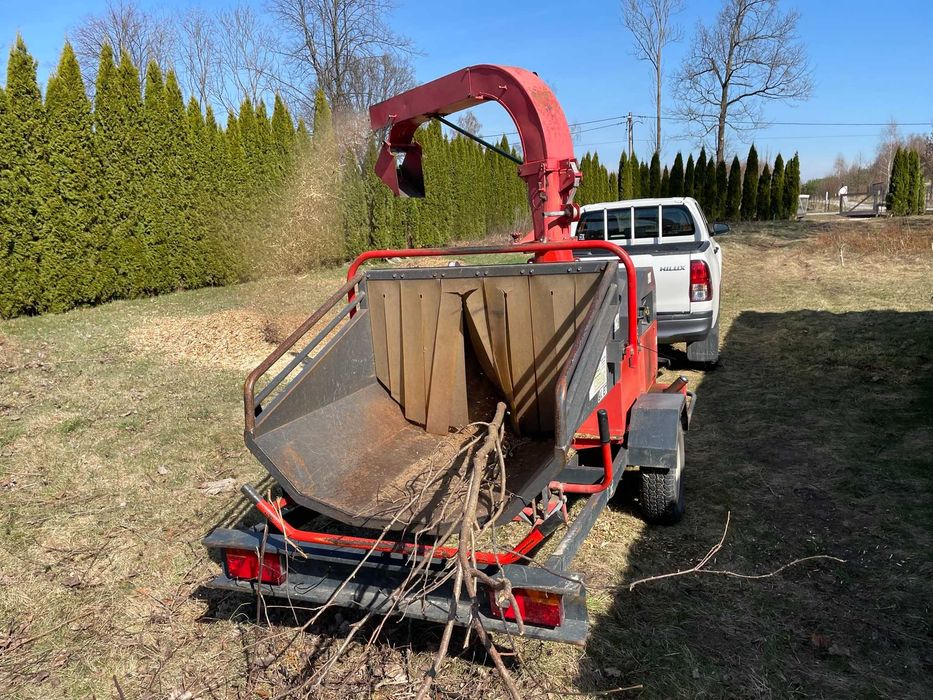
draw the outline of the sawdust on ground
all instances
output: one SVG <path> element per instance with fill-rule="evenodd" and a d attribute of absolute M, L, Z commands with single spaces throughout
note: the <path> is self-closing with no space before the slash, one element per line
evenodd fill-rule
<path fill-rule="evenodd" d="M 190 363 L 209 368 L 250 371 L 265 359 L 280 341 L 304 319 L 289 317 L 275 317 L 249 310 L 229 310 L 200 316 L 164 316 L 154 318 L 130 332 L 129 340 L 137 350 L 173 363 Z"/>

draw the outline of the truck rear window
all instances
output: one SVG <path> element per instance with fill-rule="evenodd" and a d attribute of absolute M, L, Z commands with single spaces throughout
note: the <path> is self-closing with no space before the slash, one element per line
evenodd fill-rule
<path fill-rule="evenodd" d="M 607 232 L 609 240 L 628 239 L 631 237 L 631 207 L 615 209 L 607 210 Z"/>
<path fill-rule="evenodd" d="M 604 240 L 604 212 L 600 210 L 583 213 L 581 217 L 576 230 L 578 240 Z"/>
<path fill-rule="evenodd" d="M 662 236 L 666 237 L 673 236 L 693 236 L 695 232 L 693 218 L 685 206 L 662 206 Z"/>
<path fill-rule="evenodd" d="M 636 207 L 634 210 L 634 237 L 637 239 L 658 237 L 658 206 L 650 207 Z"/>
<path fill-rule="evenodd" d="M 633 239 L 656 239 L 662 237 L 692 237 L 695 233 L 694 219 L 687 207 L 682 205 L 662 205 L 664 206 L 630 207 L 591 211 L 583 213 L 576 229 L 578 240 L 601 240 L 605 239 L 623 242 Z"/>

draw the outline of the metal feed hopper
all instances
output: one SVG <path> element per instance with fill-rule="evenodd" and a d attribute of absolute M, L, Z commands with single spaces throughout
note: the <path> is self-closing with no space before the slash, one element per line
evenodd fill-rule
<path fill-rule="evenodd" d="M 368 251 L 350 264 L 346 283 L 249 375 L 244 387 L 245 441 L 286 494 L 267 499 L 247 484 L 242 490 L 267 521 L 248 529 L 216 528 L 203 542 L 223 560 L 223 572 L 210 582 L 211 587 L 429 620 L 482 626 L 483 630 L 582 644 L 588 628 L 583 578 L 570 569 L 573 558 L 628 469 L 640 471 L 639 503 L 649 521 L 675 522 L 683 512 L 684 441 L 692 407 L 683 378 L 669 385 L 657 384 L 657 337 L 652 270 L 636 270 L 628 254 L 610 242 L 571 240 L 570 225 L 580 211 L 571 201 L 580 179 L 564 114 L 550 90 L 535 74 L 516 68 L 483 65 L 466 68 L 371 107 L 371 127 L 386 134 L 375 170 L 397 196 L 424 196 L 420 147 L 413 138 L 419 125 L 463 109 L 490 100 L 501 104 L 517 124 L 523 150 L 517 173 L 526 181 L 534 231 L 516 244 L 494 247 Z M 490 420 L 500 401 L 508 407 L 508 422 L 495 481 L 507 497 L 492 510 L 493 495 L 480 491 L 476 521 L 518 522 L 522 537 L 482 547 L 472 542 L 473 500 L 467 508 L 464 474 L 471 473 L 466 444 L 479 424 Z M 435 266 L 374 269 L 363 264 L 378 259 L 434 257 Z M 448 573 L 455 558 L 465 577 L 489 596 L 459 596 Z M 563 527 L 563 535 L 540 566 L 530 566 L 543 543 Z M 523 264 L 486 264 L 491 254 L 533 255 Z M 617 259 L 577 260 L 577 253 L 596 247 Z M 446 538 L 457 520 L 469 535 L 453 547 Z M 406 589 L 415 571 L 426 578 L 416 592 Z M 495 592 L 507 589 L 515 602 L 505 605 Z M 566 508 L 572 498 L 587 499 L 579 510 Z M 441 255 L 467 262 L 445 267 Z M 485 264 L 468 264 L 479 253 Z"/>
<path fill-rule="evenodd" d="M 362 275 L 354 304 L 345 307 L 342 328 L 274 399 L 264 404 L 246 443 L 296 503 L 352 525 L 403 530 L 428 524 L 442 500 L 446 479 L 435 470 L 446 467 L 455 474 L 461 461 L 449 462 L 467 438 L 459 430 L 476 421 L 489 421 L 499 399 L 509 407 L 511 434 L 520 445 L 506 460 L 507 490 L 515 496 L 501 518 L 507 522 L 546 487 L 566 464 L 571 433 L 566 427 L 581 420 L 585 403 L 557 396 L 559 386 L 567 389 L 567 377 L 561 372 L 598 293 L 604 314 L 617 315 L 619 302 L 616 263 L 572 263 L 371 270 Z M 604 339 L 594 351 L 598 360 L 606 344 Z"/>

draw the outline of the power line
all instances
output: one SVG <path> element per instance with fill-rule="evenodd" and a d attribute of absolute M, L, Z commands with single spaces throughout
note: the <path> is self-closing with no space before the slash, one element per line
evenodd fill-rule
<path fill-rule="evenodd" d="M 729 120 L 729 123 L 735 124 L 755 126 L 759 124 L 766 127 L 776 125 L 780 126 L 855 127 L 882 127 L 887 126 L 892 122 L 787 122 L 766 120 L 762 122 L 757 122 L 749 120 Z M 676 115 L 661 115 L 662 120 L 685 122 L 698 120 L 687 117 Z M 933 124 L 933 120 L 925 122 L 895 122 L 897 126 L 907 126 L 911 127 L 922 126 L 929 126 Z M 640 118 L 656 118 L 651 115 L 633 115 Z M 716 120 L 716 115 L 706 117 L 709 121 Z"/>
<path fill-rule="evenodd" d="M 776 126 L 836 127 L 887 127 L 891 122 L 829 122 L 812 121 L 808 122 L 798 121 L 766 121 L 761 123 L 748 120 L 730 120 L 730 123 L 745 126 L 761 126 L 765 127 Z M 624 125 L 628 115 L 623 114 L 614 116 L 571 123 L 567 125 L 572 129 L 576 127 L 594 124 L 603 124 L 600 126 L 582 129 L 576 133 L 581 133 Z M 686 123 L 694 120 L 683 116 L 667 114 L 662 114 L 661 119 L 665 121 L 672 121 Z M 933 125 L 933 120 L 925 122 L 895 122 L 896 126 L 909 127 L 927 127 Z M 486 139 L 514 135 L 518 135 L 518 131 L 511 131 L 481 136 Z M 632 117 L 639 119 L 654 119 L 655 115 L 632 114 Z M 604 122 L 615 122 L 610 124 L 604 124 Z M 710 116 L 710 120 L 716 118 Z"/>
<path fill-rule="evenodd" d="M 755 141 L 782 140 L 819 139 L 842 138 L 859 138 L 876 136 L 876 134 L 869 133 L 867 134 L 838 134 L 806 135 L 786 135 L 764 136 L 757 136 Z M 579 148 L 603 145 L 609 145 L 622 143 L 626 143 L 628 139 L 615 139 L 605 141 L 580 143 L 576 144 Z M 639 143 L 651 143 L 652 139 L 634 139 Z M 669 138 L 668 141 L 675 141 L 678 139 Z"/>

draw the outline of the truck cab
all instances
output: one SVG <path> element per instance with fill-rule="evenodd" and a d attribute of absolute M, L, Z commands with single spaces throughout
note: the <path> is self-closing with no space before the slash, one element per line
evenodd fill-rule
<path fill-rule="evenodd" d="M 607 240 L 624 248 L 638 267 L 653 268 L 656 282 L 656 311 L 659 343 L 686 342 L 688 360 L 710 366 L 719 360 L 719 317 L 722 270 L 722 251 L 714 236 L 730 230 L 726 224 L 710 224 L 698 202 L 690 197 L 640 199 L 591 204 L 582 207 L 579 220 L 573 225 L 572 232 L 579 240 Z M 601 251 L 581 252 L 580 257 L 605 256 Z"/>

